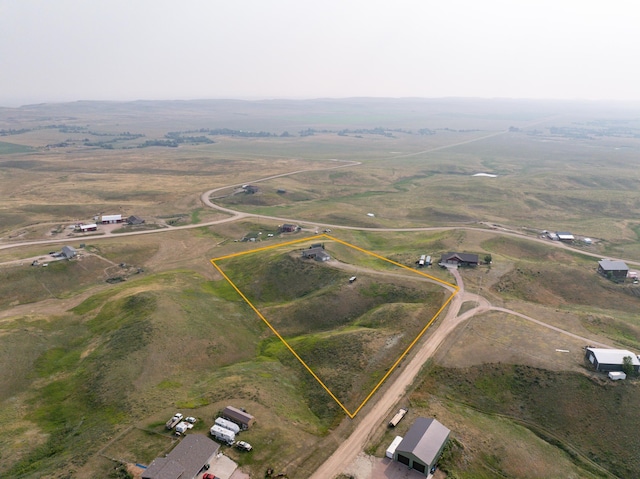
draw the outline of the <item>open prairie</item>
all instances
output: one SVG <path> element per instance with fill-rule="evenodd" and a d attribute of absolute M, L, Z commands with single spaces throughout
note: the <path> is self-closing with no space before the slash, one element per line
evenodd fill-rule
<path fill-rule="evenodd" d="M 347 418 L 210 263 L 211 259 L 314 236 L 327 228 L 337 238 L 411 268 L 423 253 L 435 259 L 427 274 L 452 284 L 455 277 L 436 266 L 441 254 L 456 250 L 491 257 L 492 263 L 459 270 L 466 290 L 496 307 L 472 316 L 455 328 L 402 399 L 411 411 L 398 430 L 402 434 L 417 415 L 435 415 L 452 430 L 454 439 L 441 464 L 450 477 L 639 477 L 632 413 L 640 407 L 638 378 L 614 385 L 585 365 L 583 347 L 591 342 L 640 350 L 640 287 L 631 282 L 615 283 L 596 273 L 599 258 L 621 258 L 634 270 L 640 263 L 640 112 L 597 104 L 463 100 L 353 100 L 82 103 L 0 108 L 0 416 L 6 431 L 0 438 L 0 477 L 109 477 L 116 461 L 148 463 L 174 444 L 162 425 L 177 410 L 200 419 L 197 431 L 207 432 L 219 410 L 228 404 L 246 408 L 258 421 L 242 438 L 255 446 L 250 455 L 224 448 L 252 477 L 262 477 L 267 466 L 294 478 L 307 478 L 346 438 L 402 371 L 399 367 L 353 421 Z M 338 267 L 300 258 L 299 247 L 278 248 L 227 260 L 224 271 L 346 402 L 355 406 L 449 294 L 440 287 L 416 280 L 399 268 L 327 240 L 326 247 Z M 81 233 L 72 225 L 94 223 L 103 213 L 144 218 L 144 225 L 97 225 L 97 231 Z M 393 434 L 385 428 L 386 416 L 372 435 L 366 452 L 382 455 Z M 543 231 L 571 231 L 577 239 L 569 246 L 544 237 Z M 65 245 L 76 247 L 79 255 L 70 261 L 51 256 Z M 477 307 L 481 300 L 471 296 L 462 303 L 461 314 Z M 301 226 L 296 233 L 281 233 L 283 222 Z M 212 189 L 211 201 L 224 209 L 210 208 L 201 196 Z M 430 340 L 431 329 L 417 346 Z"/>

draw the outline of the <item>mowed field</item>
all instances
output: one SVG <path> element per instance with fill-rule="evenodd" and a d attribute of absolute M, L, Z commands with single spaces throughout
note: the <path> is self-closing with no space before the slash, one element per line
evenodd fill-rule
<path fill-rule="evenodd" d="M 256 478 L 270 466 L 292 478 L 307 478 L 358 423 L 345 415 L 210 263 L 210 259 L 314 235 L 317 223 L 326 224 L 337 238 L 412 268 L 420 255 L 460 251 L 492 256 L 492 265 L 461 271 L 467 291 L 482 295 L 492 303 L 592 340 L 637 351 L 640 347 L 639 292 L 637 285 L 612 283 L 594 273 L 599 257 L 622 257 L 632 265 L 640 260 L 637 156 L 640 149 L 638 112 L 537 103 L 352 100 L 307 102 L 82 103 L 0 109 L 0 182 L 0 247 L 38 240 L 64 242 L 0 249 L 0 365 L 0 413 L 6 432 L 0 439 L 1 477 L 108 477 L 116 461 L 148 463 L 175 444 L 162 425 L 177 410 L 200 418 L 196 430 L 206 433 L 218 411 L 228 404 L 244 407 L 259 420 L 242 438 L 255 446 L 251 455 L 223 449 Z M 411 411 L 396 432 L 403 433 L 417 415 L 434 415 L 454 431 L 454 440 L 441 465 L 451 477 L 634 477 L 640 474 L 632 415 L 639 405 L 638 380 L 612 385 L 583 364 L 583 343 L 506 312 L 490 311 L 474 317 L 453 332 L 403 400 Z M 396 267 L 327 241 L 326 248 L 345 268 L 301 260 L 299 249 L 287 247 L 231 259 L 222 268 L 350 409 L 359 404 L 449 293 Z M 250 213 L 290 218 L 305 228 L 294 235 L 278 235 L 278 221 L 254 217 L 217 225 L 207 224 L 230 216 L 204 207 L 199 196 L 212 188 L 248 184 L 263 177 L 301 170 L 311 170 L 258 183 L 255 195 L 232 188 L 216 193 L 219 204 Z M 102 214 L 142 215 L 148 235 L 118 236 L 137 229 L 123 225 L 113 234 L 77 235 L 67 225 Z M 566 230 L 595 241 L 570 252 L 539 236 L 542 230 Z M 80 258 L 33 268 L 30 258 L 46 258 L 65 243 L 79 248 Z M 367 451 L 381 456 L 392 437 L 383 417 Z M 214 143 L 188 139 L 176 146 L 146 145 L 147 141 L 163 142 L 171 131 L 183 138 L 205 136 Z M 346 228 L 439 228 L 419 233 Z M 357 166 L 332 170 L 334 159 L 362 162 Z M 450 283 L 453 276 L 435 266 L 428 273 Z M 479 172 L 498 174 L 497 178 L 471 176 Z M 258 238 L 258 243 L 237 241 L 246 236 Z"/>

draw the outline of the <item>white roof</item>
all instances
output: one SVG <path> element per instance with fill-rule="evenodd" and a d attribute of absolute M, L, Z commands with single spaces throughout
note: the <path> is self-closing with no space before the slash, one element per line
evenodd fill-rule
<path fill-rule="evenodd" d="M 97 224 L 96 223 L 92 223 L 90 224 L 86 224 L 80 225 L 80 228 L 83 229 L 97 228 Z"/>
<path fill-rule="evenodd" d="M 121 214 L 116 214 L 118 215 L 103 215 L 102 217 L 102 221 L 115 221 L 123 219 Z"/>
<path fill-rule="evenodd" d="M 573 240 L 574 239 L 574 235 L 568 232 L 556 232 L 556 236 L 557 235 L 559 239 Z"/>
<path fill-rule="evenodd" d="M 386 452 L 386 457 L 393 458 L 394 452 L 395 454 L 396 449 L 403 439 L 404 438 L 400 436 L 396 436 L 395 438 L 387 449 Z"/>
<path fill-rule="evenodd" d="M 623 364 L 623 358 L 628 356 L 632 358 L 632 364 L 635 366 L 640 366 L 640 361 L 637 355 L 627 350 L 596 348 L 586 348 L 592 352 L 599 364 Z"/>

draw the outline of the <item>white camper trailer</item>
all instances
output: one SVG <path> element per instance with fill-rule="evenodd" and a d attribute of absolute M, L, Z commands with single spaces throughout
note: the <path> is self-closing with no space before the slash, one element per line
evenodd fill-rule
<path fill-rule="evenodd" d="M 222 427 L 218 425 L 213 425 L 210 430 L 210 434 L 216 439 L 229 445 L 233 445 L 235 441 L 235 433 L 228 429 Z"/>

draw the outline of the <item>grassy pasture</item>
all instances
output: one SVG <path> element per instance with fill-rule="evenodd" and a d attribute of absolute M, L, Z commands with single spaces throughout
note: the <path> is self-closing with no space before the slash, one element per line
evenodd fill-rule
<path fill-rule="evenodd" d="M 151 223 L 199 224 L 223 216 L 204 210 L 198 196 L 209 189 L 295 170 L 317 170 L 259 183 L 259 194 L 229 196 L 219 201 L 245 211 L 335 224 L 369 226 L 473 226 L 480 221 L 500 224 L 529 235 L 536 230 L 567 230 L 599 240 L 585 251 L 640 261 L 637 190 L 638 114 L 574 109 L 571 105 L 402 100 L 323 102 L 138 102 L 131 104 L 83 102 L 0 110 L 0 128 L 14 128 L 12 117 L 19 116 L 35 128 L 28 133 L 9 135 L 0 147 L 0 243 L 50 238 L 51 229 L 104 212 L 141 215 Z M 191 230 L 113 239 L 70 238 L 71 243 L 83 242 L 98 256 L 46 268 L 2 266 L 0 363 L 11 365 L 0 379 L 0 417 L 8 430 L 0 439 L 0 475 L 10 477 L 76 476 L 101 477 L 111 469 L 107 460 L 94 454 L 114 435 L 135 423 L 155 431 L 177 407 L 200 417 L 203 432 L 226 403 L 241 404 L 260 419 L 245 438 L 257 446 L 251 456 L 226 451 L 258 476 L 268 464 L 288 471 L 290 477 L 307 477 L 348 431 L 331 399 L 271 337 L 271 333 L 208 263 L 209 258 L 251 249 L 256 244 L 230 242 L 254 231 L 273 231 L 276 221 L 253 219 Z M 434 414 L 452 428 L 463 448 L 453 447 L 448 467 L 457 477 L 600 477 L 588 463 L 565 452 L 568 445 L 622 477 L 635 477 L 640 467 L 619 445 L 627 442 L 635 384 L 609 385 L 582 380 L 581 344 L 514 317 L 492 312 L 476 318 L 454 333 L 410 400 L 411 414 Z M 346 292 L 343 282 L 352 272 L 311 270 L 297 276 L 291 264 L 278 260 L 238 265 L 237 271 L 260 305 L 271 313 L 312 364 L 351 402 L 378 377 L 392 355 L 409 336 L 394 329 L 400 319 L 409 332 L 430 311 L 420 303 L 440 293 L 397 277 L 376 290 L 378 274 L 398 269 L 333 243 L 331 256 L 360 267 L 356 288 Z M 640 345 L 636 290 L 630 285 L 615 285 L 595 275 L 596 260 L 546 246 L 469 230 L 412 233 L 342 231 L 338 237 L 411 267 L 419 255 L 458 251 L 493 254 L 493 266 L 462 271 L 467 289 L 487 297 L 494 304 L 509 307 L 586 337 L 634 349 Z M 55 123 L 86 127 L 100 134 L 141 133 L 140 141 L 162 139 L 168 131 L 204 128 L 233 128 L 294 136 L 261 138 L 211 136 L 216 144 L 122 149 L 136 145 L 136 140 L 121 142 L 113 151 L 80 145 L 85 134 L 46 127 Z M 164 443 L 135 428 L 105 451 L 144 461 L 165 451 Z M 117 285 L 104 284 L 108 261 L 144 267 L 145 272 Z M 55 248 L 34 246 L 0 251 L 3 262 L 39 254 Z M 337 350 L 363 370 L 362 376 L 345 376 L 329 352 Z M 551 127 L 599 128 L 605 134 L 579 138 L 552 132 Z M 362 161 L 364 165 L 323 172 L 331 158 Z M 337 131 L 379 127 L 408 130 L 385 135 Z M 349 313 L 349 321 L 333 324 L 324 309 L 329 298 L 332 312 Z M 607 132 L 609 118 L 623 123 L 633 133 Z M 512 125 L 521 129 L 467 144 L 461 142 L 506 130 Z M 427 272 L 450 282 L 450 274 L 433 267 Z M 499 178 L 473 178 L 476 172 L 497 173 Z M 418 128 L 430 128 L 434 134 L 417 135 Z M 301 137 L 300 130 L 315 129 L 314 135 Z M 70 139 L 72 146 L 48 147 Z M 560 109 L 569 116 L 551 118 Z M 508 418 L 494 413 L 505 408 Z"/>
<path fill-rule="evenodd" d="M 234 283 L 341 402 L 351 411 L 355 410 L 391 366 L 440 308 L 447 296 L 441 287 L 418 281 L 419 277 L 378 276 L 373 272 L 359 272 L 357 283 L 349 284 L 348 279 L 353 272 L 339 270 L 332 266 L 301 258 L 299 248 L 292 252 L 284 252 L 280 248 L 222 260 L 220 266 Z M 305 384 L 310 408 L 321 418 L 334 422 L 341 411 L 303 368 L 284 345 L 269 334 L 261 347 L 261 354 L 275 358 L 297 371 Z M 354 255 L 371 259 L 361 251 Z M 333 254 L 333 244 L 329 242 L 328 251 Z M 351 248 L 339 244 L 343 251 Z M 354 265 L 356 270 L 360 264 L 356 261 Z"/>
<path fill-rule="evenodd" d="M 586 474 L 605 477 L 591 462 L 610 471 L 618 477 L 633 477 L 640 467 L 633 452 L 636 448 L 633 416 L 638 405 L 636 388 L 632 383 L 614 384 L 573 372 L 553 372 L 521 365 L 499 364 L 488 364 L 464 369 L 446 369 L 435 367 L 427 374 L 423 383 L 411 397 L 418 401 L 431 395 L 443 403 L 444 409 L 458 421 L 466 406 L 478 412 L 472 413 L 483 419 L 490 430 L 506 429 L 520 424 L 556 448 L 555 456 L 564 451 L 564 464 L 569 459 Z M 545 475 L 544 470 L 555 471 L 552 461 L 540 457 L 539 472 L 526 471 L 525 464 L 529 464 L 530 459 L 511 457 L 515 448 L 497 440 L 490 448 L 492 452 L 477 454 L 473 447 L 462 452 L 468 456 L 466 467 L 460 463 L 449 466 L 455 471 L 461 471 L 461 477 L 473 477 L 473 469 L 485 467 L 496 468 L 509 477 L 567 477 L 552 472 Z M 472 431 L 473 427 L 463 426 L 462 442 L 466 445 L 471 445 L 479 431 Z M 610 419 L 612 410 L 622 421 L 616 425 L 611 424 Z"/>

